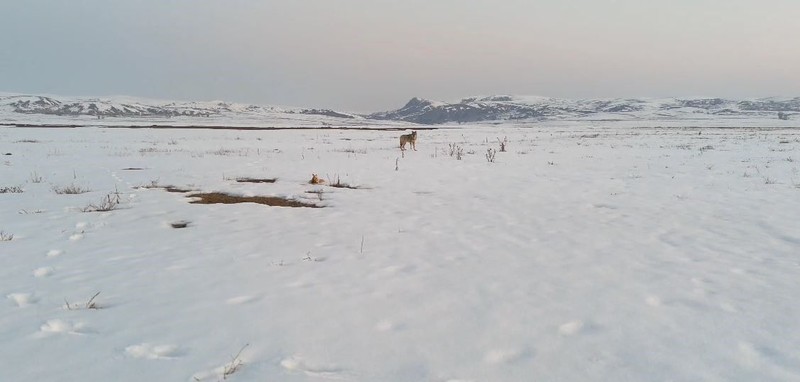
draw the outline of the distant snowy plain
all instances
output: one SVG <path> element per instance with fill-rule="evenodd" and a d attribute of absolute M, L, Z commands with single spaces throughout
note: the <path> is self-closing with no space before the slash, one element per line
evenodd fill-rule
<path fill-rule="evenodd" d="M 754 128 L 658 128 L 626 123 L 559 122 L 524 125 L 466 125 L 419 132 L 418 151 L 399 152 L 397 131 L 299 130 L 264 131 L 102 128 L 0 128 L 0 201 L 0 229 L 8 239 L 0 244 L 0 381 L 589 381 L 799 381 L 800 370 L 800 130 Z M 206 192 L 217 191 L 249 196 L 282 196 L 322 205 L 324 209 L 276 207 L 253 204 L 193 205 L 185 194 L 140 186 L 172 186 Z M 105 212 L 81 212 L 113 192 L 120 208 Z M 313 173 L 359 187 L 346 189 L 307 184 Z M 507 152 L 497 152 L 493 164 L 485 156 L 507 136 Z M 53 192 L 71 185 L 90 191 L 74 195 Z M 277 179 L 275 183 L 239 183 L 241 177 Z M 186 228 L 171 228 L 178 221 L 189 222 Z"/>

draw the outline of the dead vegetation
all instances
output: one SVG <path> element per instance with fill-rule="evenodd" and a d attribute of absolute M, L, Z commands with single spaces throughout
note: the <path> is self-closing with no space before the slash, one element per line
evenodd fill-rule
<path fill-rule="evenodd" d="M 53 191 L 57 194 L 61 195 L 62 194 L 71 194 L 69 195 L 77 194 L 81 194 L 86 193 L 91 191 L 87 188 L 73 184 L 61 187 L 57 186 L 53 186 Z"/>
<path fill-rule="evenodd" d="M 328 182 L 328 186 L 336 188 L 355 189 L 361 188 L 357 186 L 353 186 L 346 183 L 342 183 L 339 176 L 337 175 L 334 183 L 329 177 Z"/>
<path fill-rule="evenodd" d="M 179 187 L 171 185 L 160 185 L 157 180 L 152 180 L 149 184 L 138 186 L 137 185 L 136 189 L 162 189 L 168 192 L 175 193 L 186 193 L 196 191 L 192 189 Z"/>
<path fill-rule="evenodd" d="M 80 210 L 83 212 L 106 212 L 114 210 L 118 208 L 121 201 L 120 196 L 118 192 L 114 192 L 106 195 L 99 203 L 95 204 L 90 204 Z"/>
<path fill-rule="evenodd" d="M 251 203 L 259 204 L 277 207 L 293 207 L 322 208 L 322 206 L 316 205 L 282 197 L 270 196 L 241 196 L 218 192 L 210 193 L 196 193 L 188 195 L 186 197 L 198 199 L 189 202 L 195 204 L 228 204 Z"/>
<path fill-rule="evenodd" d="M 0 242 L 9 241 L 13 240 L 14 236 L 13 234 L 7 233 L 4 231 L 0 231 Z"/>
<path fill-rule="evenodd" d="M 0 187 L 0 194 L 9 193 L 22 193 L 25 191 L 19 186 L 11 186 L 9 187 Z"/>
<path fill-rule="evenodd" d="M 95 301 L 96 297 L 102 292 L 98 292 L 92 296 L 86 303 L 82 305 L 78 304 L 70 304 L 65 298 L 65 308 L 68 310 L 74 310 L 87 309 L 98 310 L 104 308 Z"/>

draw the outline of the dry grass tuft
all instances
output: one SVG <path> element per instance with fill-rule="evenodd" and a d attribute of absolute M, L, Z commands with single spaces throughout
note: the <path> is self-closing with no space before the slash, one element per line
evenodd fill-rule
<path fill-rule="evenodd" d="M 158 180 L 152 180 L 149 184 L 136 187 L 138 189 L 162 189 L 168 192 L 175 193 L 187 193 L 196 190 L 185 188 L 181 188 L 176 186 L 168 185 L 162 185 L 158 184 Z"/>
<path fill-rule="evenodd" d="M 281 197 L 269 196 L 254 196 L 250 197 L 221 193 L 194 193 L 186 196 L 190 198 L 198 198 L 200 199 L 189 202 L 195 204 L 226 204 L 253 203 L 271 206 L 282 207 L 297 207 L 322 208 L 322 206 L 317 205 Z"/>
<path fill-rule="evenodd" d="M 12 186 L 10 187 L 0 187 L 0 194 L 9 193 L 22 193 L 25 191 L 19 186 Z"/>
<path fill-rule="evenodd" d="M 95 204 L 91 204 L 81 209 L 83 213 L 84 212 L 106 212 L 114 210 L 118 208 L 121 201 L 120 198 L 119 193 L 110 193 L 105 196 L 99 203 Z"/>
<path fill-rule="evenodd" d="M 92 296 L 84 305 L 76 304 L 70 304 L 65 298 L 65 309 L 69 310 L 90 309 L 95 310 L 103 309 L 103 307 L 99 305 L 95 301 L 96 297 L 102 292 L 98 292 Z"/>
<path fill-rule="evenodd" d="M 9 241 L 13 240 L 14 236 L 13 234 L 7 233 L 4 231 L 0 231 L 0 242 Z"/>
<path fill-rule="evenodd" d="M 35 172 L 32 172 L 30 176 L 29 181 L 31 183 L 37 183 L 35 184 L 41 183 L 45 180 Z"/>
<path fill-rule="evenodd" d="M 224 381 L 231 375 L 238 371 L 244 364 L 240 357 L 242 352 L 250 345 L 246 343 L 232 359 L 230 363 L 224 365 L 222 375 Z"/>
<path fill-rule="evenodd" d="M 78 185 L 73 184 L 61 187 L 55 186 L 53 187 L 53 191 L 57 194 L 81 194 L 89 192 L 91 190 Z"/>
<path fill-rule="evenodd" d="M 342 183 L 338 175 L 337 174 L 335 181 L 328 180 L 328 185 L 331 187 L 337 188 L 354 189 L 358 189 L 361 187 L 353 186 L 352 186 L 346 183 Z"/>

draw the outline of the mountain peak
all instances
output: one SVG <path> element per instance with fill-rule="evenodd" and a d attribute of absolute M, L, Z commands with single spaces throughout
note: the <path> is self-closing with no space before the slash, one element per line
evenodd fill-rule
<path fill-rule="evenodd" d="M 403 108 L 403 109 L 412 108 L 418 108 L 433 105 L 433 101 L 428 100 L 417 97 L 412 97 L 406 104 Z"/>

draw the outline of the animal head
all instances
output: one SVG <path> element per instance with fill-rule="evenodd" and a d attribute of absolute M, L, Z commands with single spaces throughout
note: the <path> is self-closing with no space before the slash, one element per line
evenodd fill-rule
<path fill-rule="evenodd" d="M 411 138 L 416 138 L 417 136 L 417 131 L 412 131 L 411 136 L 413 137 Z"/>

